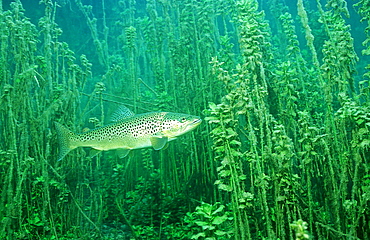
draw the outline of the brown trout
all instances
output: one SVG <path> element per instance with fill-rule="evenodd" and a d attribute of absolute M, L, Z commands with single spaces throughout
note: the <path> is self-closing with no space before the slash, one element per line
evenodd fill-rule
<path fill-rule="evenodd" d="M 90 147 L 99 151 L 115 149 L 119 150 L 120 157 L 124 157 L 128 154 L 130 150 L 149 147 L 153 147 L 156 151 L 167 147 L 168 142 L 173 140 L 182 135 L 196 128 L 202 121 L 199 117 L 181 113 L 161 112 L 152 112 L 140 114 L 134 114 L 127 109 L 122 116 L 116 116 L 116 122 L 107 125 L 84 133 L 77 134 L 71 131 L 59 123 L 55 122 L 59 144 L 59 148 L 58 161 L 63 159 L 70 151 L 78 147 Z"/>

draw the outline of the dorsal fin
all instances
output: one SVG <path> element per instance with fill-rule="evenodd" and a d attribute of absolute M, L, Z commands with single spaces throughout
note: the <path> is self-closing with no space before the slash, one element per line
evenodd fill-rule
<path fill-rule="evenodd" d="M 113 112 L 113 113 L 110 120 L 112 121 L 110 122 L 118 122 L 122 120 L 135 115 L 132 111 L 125 106 L 121 105 Z"/>

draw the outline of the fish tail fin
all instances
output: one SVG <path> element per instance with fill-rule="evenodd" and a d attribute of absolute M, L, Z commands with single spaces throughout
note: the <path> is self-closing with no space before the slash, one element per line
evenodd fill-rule
<path fill-rule="evenodd" d="M 76 134 L 71 131 L 61 124 L 57 122 L 55 122 L 56 130 L 58 139 L 59 147 L 58 157 L 58 161 L 62 160 L 69 152 L 75 148 L 76 148 L 76 146 L 72 146 L 71 141 L 72 143 L 72 139 L 71 138 Z"/>

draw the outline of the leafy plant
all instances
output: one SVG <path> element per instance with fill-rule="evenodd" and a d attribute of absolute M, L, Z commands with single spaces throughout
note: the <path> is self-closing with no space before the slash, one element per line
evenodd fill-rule
<path fill-rule="evenodd" d="M 201 205 L 196 207 L 195 211 L 191 213 L 187 213 L 185 219 L 185 223 L 189 224 L 186 228 L 191 229 L 191 236 L 188 237 L 191 239 L 217 240 L 225 239 L 229 239 L 233 236 L 232 223 L 233 218 L 231 213 L 225 209 L 225 205 L 223 205 L 219 202 L 212 205 L 208 203 L 202 202 Z"/>
<path fill-rule="evenodd" d="M 306 222 L 301 219 L 300 219 L 296 221 L 295 221 L 291 224 L 290 225 L 291 228 L 295 230 L 295 234 L 296 240 L 306 240 L 310 239 L 310 236 L 307 230 L 308 229 L 308 225 L 307 222 Z"/>

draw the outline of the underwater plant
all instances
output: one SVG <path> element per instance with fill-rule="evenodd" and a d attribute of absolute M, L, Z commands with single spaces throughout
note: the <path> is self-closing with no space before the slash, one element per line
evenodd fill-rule
<path fill-rule="evenodd" d="M 270 239 L 369 239 L 370 168 L 369 49 L 369 1 L 327 0 L 323 1 L 239 0 L 146 0 L 93 1 L 43 0 L 39 2 L 13 0 L 0 3 L 0 239 Z M 177 112 L 200 116 L 205 122 L 167 146 L 165 141 L 149 142 L 161 151 L 146 148 L 132 151 L 123 159 L 110 150 L 97 155 L 89 154 L 87 148 L 76 148 L 58 162 L 58 129 L 71 136 L 80 131 L 85 138 L 96 137 L 90 129 L 106 129 L 117 105 L 125 105 L 139 115 L 151 112 Z M 54 126 L 54 121 L 69 127 L 72 132 Z"/>

